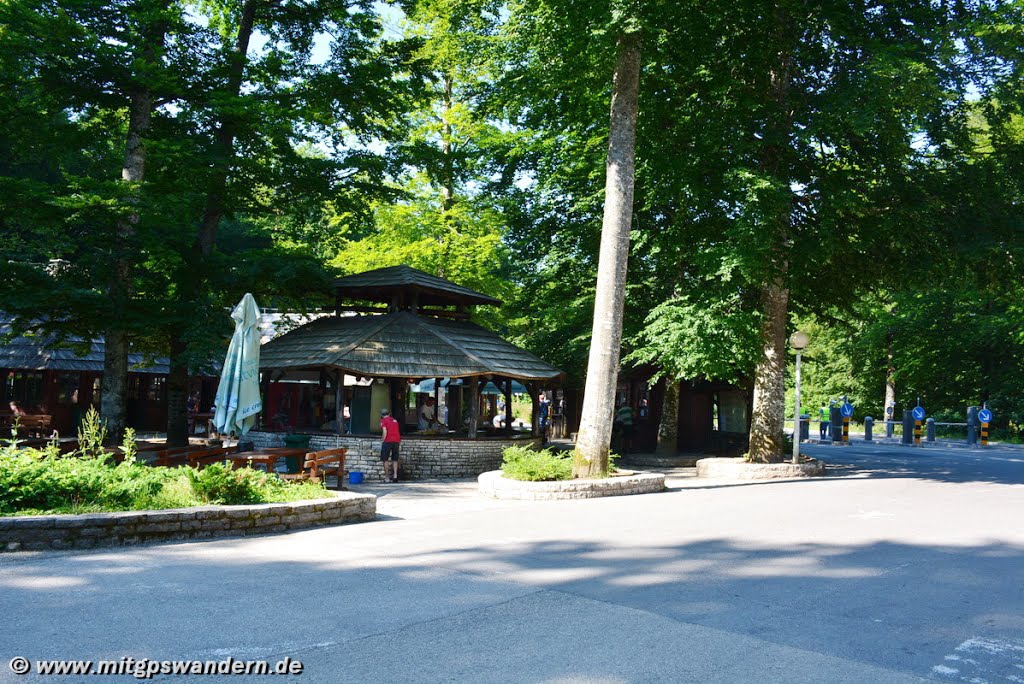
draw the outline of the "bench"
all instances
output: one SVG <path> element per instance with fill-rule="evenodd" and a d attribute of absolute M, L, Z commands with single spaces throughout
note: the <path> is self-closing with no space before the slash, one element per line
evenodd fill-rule
<path fill-rule="evenodd" d="M 185 456 L 189 466 L 198 469 L 214 463 L 218 463 L 224 461 L 227 455 L 237 453 L 237 447 L 231 446 L 197 450 L 188 452 Z"/>
<path fill-rule="evenodd" d="M 150 464 L 155 466 L 172 467 L 182 465 L 186 465 L 188 461 L 188 456 L 190 453 L 202 450 L 202 447 L 189 447 L 181 447 L 171 448 L 155 451 L 148 451 L 147 454 L 152 454 L 154 458 Z"/>
<path fill-rule="evenodd" d="M 33 414 L 17 416 L 7 413 L 0 416 L 0 427 L 9 428 L 16 424 L 18 425 L 18 434 L 33 437 L 49 437 L 52 433 L 51 427 L 52 419 L 52 415 L 40 414 Z"/>
<path fill-rule="evenodd" d="M 338 479 L 337 489 L 345 489 L 343 485 L 345 472 L 345 457 L 347 453 L 347 448 L 333 449 L 307 453 L 305 459 L 302 472 L 295 474 L 278 474 L 282 478 L 288 480 L 302 480 L 321 481 L 326 485 L 326 475 L 335 474 Z"/>

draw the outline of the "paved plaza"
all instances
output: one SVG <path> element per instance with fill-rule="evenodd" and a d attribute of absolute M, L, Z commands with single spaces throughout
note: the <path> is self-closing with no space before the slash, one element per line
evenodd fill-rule
<path fill-rule="evenodd" d="M 760 682 L 1024 682 L 1024 449 L 911 448 L 860 444 L 853 446 L 807 446 L 806 451 L 829 462 L 827 477 L 811 480 L 731 484 L 696 479 L 691 468 L 670 471 L 668 493 L 577 501 L 483 501 L 472 482 L 429 482 L 357 487 L 380 495 L 378 521 L 281 535 L 82 552 L 0 554 L 0 681 L 80 681 L 75 677 L 14 676 L 6 666 L 10 658 L 212 660 L 225 658 L 302 661 L 303 675 L 270 679 L 309 682 L 628 682 L 639 681 Z M 156 677 L 166 681 L 261 681 L 268 677 Z M 138 681 L 111 675 L 86 681 Z"/>

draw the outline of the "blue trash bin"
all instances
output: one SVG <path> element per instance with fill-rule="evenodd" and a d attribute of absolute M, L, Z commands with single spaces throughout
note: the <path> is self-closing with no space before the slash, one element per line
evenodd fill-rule
<path fill-rule="evenodd" d="M 357 471 L 351 471 L 349 474 L 349 480 L 350 484 L 363 484 L 364 476 L 363 472 Z"/>

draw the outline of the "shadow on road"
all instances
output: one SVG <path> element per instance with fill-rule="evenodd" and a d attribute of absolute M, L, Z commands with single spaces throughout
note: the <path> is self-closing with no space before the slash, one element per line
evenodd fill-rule
<path fill-rule="evenodd" d="M 450 635 L 448 619 L 476 612 L 480 630 L 495 630 L 508 646 L 473 666 L 507 673 L 498 679 L 515 681 L 516 660 L 554 616 L 511 611 L 510 624 L 494 625 L 493 606 L 511 604 L 542 589 L 589 601 L 588 606 L 615 605 L 665 619 L 924 676 L 979 634 L 992 643 L 1017 643 L 1024 630 L 1024 596 L 1018 588 L 1024 548 L 999 544 L 967 546 L 922 546 L 889 542 L 853 546 L 826 542 L 775 549 L 725 538 L 674 546 L 613 545 L 570 540 L 482 545 L 364 558 L 349 566 L 343 558 L 284 558 L 201 554 L 204 545 L 179 545 L 169 554 L 155 548 L 53 557 L 48 565 L 32 559 L 7 564 L 0 580 L 0 609 L 19 618 L 2 624 L 0 635 L 7 648 L 29 649 L 35 657 L 119 657 L 126 652 L 153 657 L 203 657 L 248 648 L 250 654 L 301 652 L 312 644 L 339 650 L 341 661 L 363 658 L 372 646 L 360 640 L 388 633 L 383 658 L 396 646 L 407 647 L 403 631 L 433 623 L 430 647 L 417 652 L 415 682 L 456 679 L 475 634 Z M 1011 647 L 1009 656 L 974 656 L 973 674 L 982 678 L 1013 674 L 1021 667 Z M 643 635 L 616 631 L 593 634 L 598 649 L 634 649 Z M 645 671 L 626 658 L 598 673 L 604 679 L 630 681 Z M 543 664 L 546 678 L 578 676 L 580 660 L 568 657 Z M 664 643 L 673 653 L 708 647 L 699 643 Z M 55 652 L 39 647 L 56 633 L 64 646 Z M 345 672 L 348 678 L 378 674 L 371 659 L 366 670 Z M 249 545 L 251 540 L 221 541 L 221 548 Z M 656 662 L 665 655 L 646 652 L 643 661 Z"/>

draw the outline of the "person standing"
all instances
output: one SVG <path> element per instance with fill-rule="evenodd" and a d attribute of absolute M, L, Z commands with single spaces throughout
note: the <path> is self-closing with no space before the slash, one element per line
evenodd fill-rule
<path fill-rule="evenodd" d="M 822 406 L 820 409 L 819 424 L 820 440 L 823 441 L 829 436 L 830 420 L 830 411 L 828 407 Z"/>
<path fill-rule="evenodd" d="M 542 394 L 541 395 L 538 412 L 539 428 L 540 435 L 546 437 L 547 431 L 549 409 L 550 405 L 546 395 Z"/>
<path fill-rule="evenodd" d="M 420 431 L 434 428 L 437 424 L 434 398 L 427 398 L 422 405 L 419 412 L 418 427 Z"/>
<path fill-rule="evenodd" d="M 381 419 L 380 423 L 382 430 L 381 460 L 383 464 L 385 482 L 398 482 L 399 445 L 401 440 L 399 424 L 387 408 L 381 410 Z"/>

